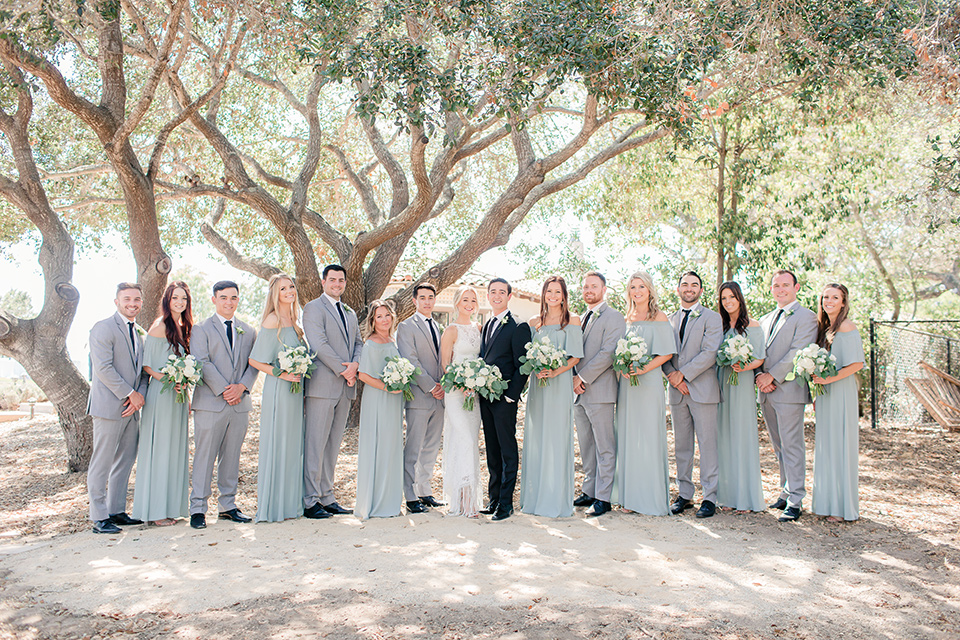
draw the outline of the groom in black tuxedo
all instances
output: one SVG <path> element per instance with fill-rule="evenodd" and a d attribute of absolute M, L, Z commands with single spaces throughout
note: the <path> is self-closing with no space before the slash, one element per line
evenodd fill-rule
<path fill-rule="evenodd" d="M 521 375 L 519 357 L 525 354 L 525 346 L 531 339 L 531 332 L 528 323 L 517 323 L 507 308 L 512 292 L 512 286 L 503 278 L 494 278 L 488 285 L 487 296 L 495 315 L 483 326 L 480 356 L 487 363 L 498 367 L 504 380 L 509 380 L 508 387 L 499 401 L 491 402 L 479 397 L 489 475 L 489 503 L 480 513 L 493 514 L 492 520 L 498 521 L 508 518 L 513 512 L 512 502 L 518 473 L 519 459 L 516 432 L 518 402 L 528 376 Z"/>

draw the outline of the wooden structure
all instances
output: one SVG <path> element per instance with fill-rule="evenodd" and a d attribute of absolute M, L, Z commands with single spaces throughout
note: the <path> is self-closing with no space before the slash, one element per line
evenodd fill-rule
<path fill-rule="evenodd" d="M 952 431 L 960 431 L 960 380 L 936 368 L 925 362 L 919 364 L 928 373 L 928 378 L 912 378 L 905 380 L 906 384 L 937 423 L 945 429 Z"/>

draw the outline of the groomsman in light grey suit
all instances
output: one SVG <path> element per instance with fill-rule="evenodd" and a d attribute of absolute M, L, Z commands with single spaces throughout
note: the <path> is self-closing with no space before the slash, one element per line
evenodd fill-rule
<path fill-rule="evenodd" d="M 588 506 L 587 516 L 599 516 L 611 510 L 610 502 L 616 462 L 616 442 L 614 430 L 615 407 L 618 391 L 617 377 L 612 368 L 617 342 L 625 335 L 625 321 L 623 315 L 605 304 L 606 280 L 600 272 L 592 271 L 584 275 L 582 294 L 588 310 L 582 318 L 584 356 L 574 370 L 574 390 L 577 395 L 574 407 L 574 413 L 583 469 L 585 475 L 580 496 L 574 502 L 574 506 Z"/>
<path fill-rule="evenodd" d="M 679 494 L 671 506 L 672 513 L 679 514 L 691 506 L 695 490 L 692 480 L 695 439 L 699 443 L 700 461 L 700 478 L 703 498 L 696 516 L 701 519 L 715 515 L 719 473 L 717 442 L 718 404 L 721 400 L 716 364 L 716 358 L 722 339 L 722 323 L 720 315 L 698 303 L 702 292 L 702 280 L 696 272 L 690 271 L 681 276 L 677 291 L 681 300 L 681 309 L 669 317 L 676 333 L 680 350 L 662 367 L 670 383 L 669 400 L 675 439 L 675 454 Z"/>
<path fill-rule="evenodd" d="M 404 447 L 404 491 L 408 511 L 415 513 L 425 512 L 430 507 L 438 507 L 442 505 L 433 497 L 431 485 L 434 467 L 441 443 L 444 415 L 444 391 L 439 381 L 442 374 L 440 358 L 440 330 L 431 315 L 436 299 L 436 289 L 431 283 L 419 283 L 414 287 L 413 294 L 417 310 L 415 314 L 399 324 L 397 332 L 397 346 L 401 356 L 406 358 L 422 371 L 412 388 L 414 399 L 406 403 L 406 435 Z"/>
<path fill-rule="evenodd" d="M 799 379 L 786 382 L 785 377 L 793 369 L 793 359 L 797 351 L 816 341 L 817 333 L 817 319 L 813 312 L 801 306 L 797 300 L 799 284 L 794 273 L 782 269 L 774 274 L 771 285 L 771 291 L 778 308 L 759 319 L 766 339 L 766 357 L 756 376 L 761 408 L 779 464 L 781 493 L 771 508 L 784 510 L 779 520 L 784 522 L 797 520 L 800 516 L 802 501 L 805 496 L 805 444 L 803 422 L 805 405 L 811 401 L 807 384 Z"/>
<path fill-rule="evenodd" d="M 247 432 L 251 407 L 250 393 L 259 372 L 249 365 L 249 356 L 257 335 L 252 327 L 234 317 L 239 301 L 239 286 L 231 281 L 220 281 L 213 286 L 213 301 L 216 311 L 214 315 L 194 327 L 191 336 L 191 352 L 202 364 L 203 384 L 196 388 L 193 398 L 195 451 L 192 471 L 190 505 L 190 526 L 199 530 L 206 527 L 205 515 L 211 491 L 213 472 L 216 463 L 219 495 L 219 518 L 244 523 L 252 521 L 238 509 L 235 501 L 239 474 L 239 462 L 243 441 Z"/>
<path fill-rule="evenodd" d="M 136 318 L 142 307 L 142 287 L 135 283 L 120 283 L 117 287 L 115 302 L 117 312 L 112 316 L 95 324 L 90 332 L 89 345 L 93 373 L 86 412 L 93 417 L 93 447 L 87 479 L 90 506 L 89 511 L 95 533 L 120 533 L 119 526 L 141 524 L 140 520 L 133 519 L 125 512 L 129 477 L 136 458 L 139 435 L 139 410 L 143 407 L 148 377 L 142 372 L 143 352 L 142 329 L 136 325 Z"/>
<path fill-rule="evenodd" d="M 317 368 L 305 382 L 304 499 L 304 517 L 318 519 L 338 514 L 349 514 L 353 511 L 342 507 L 335 501 L 334 490 L 335 468 L 352 400 L 356 397 L 357 374 L 363 342 L 355 312 L 339 300 L 346 286 L 346 270 L 341 265 L 327 265 L 323 271 L 323 294 L 303 307 L 303 325 L 306 338 L 311 350 L 316 353 Z"/>

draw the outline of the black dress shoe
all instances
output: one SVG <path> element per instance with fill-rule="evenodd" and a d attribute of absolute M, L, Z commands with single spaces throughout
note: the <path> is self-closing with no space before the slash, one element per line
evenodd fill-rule
<path fill-rule="evenodd" d="M 596 500 L 584 493 L 581 493 L 580 496 L 575 499 L 572 506 L 579 507 L 589 507 L 593 505 Z"/>
<path fill-rule="evenodd" d="M 479 510 L 479 514 L 490 515 L 496 513 L 499 506 L 499 502 L 491 501 L 487 506 Z"/>
<path fill-rule="evenodd" d="M 327 505 L 323 505 L 323 509 L 327 512 L 333 515 L 345 515 L 354 513 L 352 509 L 347 509 L 341 506 L 336 502 L 334 502 Z"/>
<path fill-rule="evenodd" d="M 93 532 L 99 534 L 115 534 L 123 532 L 120 528 L 109 519 L 104 519 L 106 520 L 95 521 L 93 525 Z"/>
<path fill-rule="evenodd" d="M 802 510 L 798 507 L 788 507 L 778 519 L 779 522 L 784 522 L 795 521 L 799 519 Z"/>
<path fill-rule="evenodd" d="M 126 526 L 139 525 L 144 524 L 142 520 L 132 518 L 125 513 L 120 513 L 116 514 L 109 515 L 109 519 L 114 525 L 121 526 Z"/>
<path fill-rule="evenodd" d="M 714 516 L 716 512 L 716 506 L 714 502 L 707 500 L 703 500 L 698 510 L 695 514 L 697 518 L 708 518 Z"/>
<path fill-rule="evenodd" d="M 333 514 L 328 512 L 321 503 L 315 503 L 314 505 L 304 510 L 303 514 L 305 518 L 312 519 L 324 519 L 333 517 Z"/>
<path fill-rule="evenodd" d="M 670 506 L 671 513 L 678 515 L 682 513 L 685 509 L 694 507 L 693 503 L 689 500 L 685 498 L 678 496 Z"/>
<path fill-rule="evenodd" d="M 783 510 L 787 508 L 787 502 L 783 497 L 779 498 L 773 503 L 768 506 L 769 509 Z"/>
<path fill-rule="evenodd" d="M 198 529 L 205 529 L 206 527 L 205 514 L 201 513 L 196 513 L 190 515 L 190 524 L 191 528 Z"/>
<path fill-rule="evenodd" d="M 493 521 L 501 521 L 508 518 L 513 514 L 513 510 L 512 506 L 505 506 L 507 507 L 502 506 L 498 506 L 491 519 Z"/>
<path fill-rule="evenodd" d="M 610 502 L 598 500 L 595 500 L 591 506 L 586 512 L 586 517 L 595 517 L 600 516 L 612 510 L 612 506 Z"/>
<path fill-rule="evenodd" d="M 225 519 L 240 523 L 248 523 L 252 521 L 252 519 L 243 514 L 238 508 L 219 513 L 219 519 Z"/>
<path fill-rule="evenodd" d="M 429 508 L 418 500 L 413 501 L 407 501 L 406 504 L 407 511 L 410 513 L 425 513 L 429 511 Z"/>
<path fill-rule="evenodd" d="M 419 501 L 424 505 L 428 507 L 434 507 L 434 508 L 443 506 L 443 503 L 438 501 L 431 495 L 429 496 L 420 496 Z"/>

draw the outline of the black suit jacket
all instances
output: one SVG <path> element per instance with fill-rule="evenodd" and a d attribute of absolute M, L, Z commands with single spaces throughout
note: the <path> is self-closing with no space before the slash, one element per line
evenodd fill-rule
<path fill-rule="evenodd" d="M 527 382 L 527 376 L 519 373 L 520 365 L 519 358 L 526 353 L 525 345 L 531 340 L 531 330 L 527 323 L 517 323 L 510 312 L 505 316 L 506 322 L 499 328 L 491 343 L 481 350 L 481 358 L 487 363 L 498 367 L 504 380 L 510 381 L 504 395 L 517 402 Z"/>

